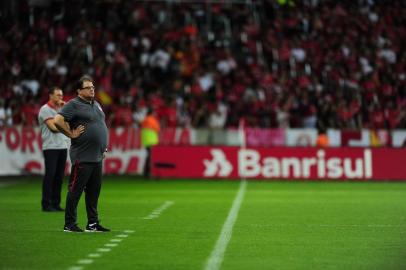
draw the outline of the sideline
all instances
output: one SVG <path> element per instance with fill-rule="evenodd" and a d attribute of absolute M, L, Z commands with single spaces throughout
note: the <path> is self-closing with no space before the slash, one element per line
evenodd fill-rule
<path fill-rule="evenodd" d="M 172 201 L 165 201 L 162 205 L 154 210 L 147 216 L 142 218 L 143 219 L 154 219 L 159 217 L 162 213 L 164 211 L 168 208 L 174 204 L 174 202 Z"/>
<path fill-rule="evenodd" d="M 67 268 L 67 270 L 83 270 L 86 266 L 91 264 L 98 258 L 102 257 L 102 254 L 105 254 L 109 252 L 114 248 L 118 246 L 125 239 L 135 231 L 132 230 L 124 230 L 113 238 L 109 240 L 109 242 L 105 244 L 101 248 L 97 248 L 95 252 L 89 253 L 85 259 L 79 259 L 76 264 Z M 160 216 L 163 211 L 175 203 L 172 201 L 165 201 L 162 205 L 154 210 L 147 216 L 141 219 L 154 219 Z"/>
<path fill-rule="evenodd" d="M 237 194 L 234 200 L 232 207 L 224 224 L 222 230 L 215 246 L 210 256 L 204 269 L 207 270 L 216 270 L 220 269 L 224 256 L 227 246 L 231 238 L 232 234 L 233 227 L 238 216 L 238 213 L 243 200 L 246 189 L 247 184 L 247 180 L 242 180 Z"/>
<path fill-rule="evenodd" d="M 94 262 L 96 258 L 100 258 L 101 257 L 103 253 L 107 253 L 111 251 L 112 248 L 116 247 L 121 243 L 122 239 L 128 237 L 129 235 L 130 234 L 135 232 L 132 230 L 124 230 L 119 234 L 114 237 L 114 238 L 110 239 L 108 243 L 104 244 L 102 248 L 97 248 L 95 252 L 91 253 L 89 253 L 85 259 L 79 259 L 76 263 L 76 265 L 68 267 L 67 270 L 83 270 L 86 265 L 90 265 Z M 88 233 L 84 232 L 84 234 L 97 234 L 97 232 L 92 232 Z"/>

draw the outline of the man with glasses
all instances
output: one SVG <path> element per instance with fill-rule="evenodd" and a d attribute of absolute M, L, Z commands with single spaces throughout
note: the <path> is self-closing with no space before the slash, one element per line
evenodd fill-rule
<path fill-rule="evenodd" d="M 105 115 L 100 105 L 95 99 L 95 89 L 92 78 L 88 76 L 83 76 L 78 81 L 76 87 L 78 95 L 64 106 L 55 117 L 55 124 L 60 131 L 71 139 L 70 157 L 72 164 L 71 174 L 68 189 L 66 203 L 64 232 L 84 232 L 77 224 L 77 205 L 84 190 L 85 192 L 85 200 L 88 223 L 85 229 L 86 232 L 106 232 L 110 230 L 100 225 L 97 208 L 99 195 L 101 189 L 102 167 L 102 162 L 107 148 L 108 132 L 105 122 Z"/>

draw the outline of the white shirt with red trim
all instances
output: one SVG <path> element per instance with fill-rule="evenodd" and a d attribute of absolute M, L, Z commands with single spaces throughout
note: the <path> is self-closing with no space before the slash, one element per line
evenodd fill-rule
<path fill-rule="evenodd" d="M 42 150 L 59 149 L 66 149 L 69 147 L 69 143 L 70 139 L 61 133 L 55 133 L 50 130 L 46 124 L 46 120 L 47 121 L 54 118 L 58 111 L 58 108 L 53 106 L 50 102 L 42 106 L 39 112 L 38 116 L 38 120 L 40 127 L 41 131 L 42 143 Z"/>

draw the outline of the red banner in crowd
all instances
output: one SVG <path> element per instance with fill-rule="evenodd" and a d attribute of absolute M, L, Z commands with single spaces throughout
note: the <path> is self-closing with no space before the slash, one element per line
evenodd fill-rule
<path fill-rule="evenodd" d="M 252 128 L 246 128 L 245 131 L 245 135 L 247 146 L 252 147 L 259 147 L 257 146 L 265 147 L 280 146 L 284 146 L 285 144 L 285 130 L 283 129 L 272 129 Z"/>
<path fill-rule="evenodd" d="M 333 179 L 352 180 L 356 179 L 373 180 L 406 180 L 406 171 L 403 167 L 406 162 L 406 149 L 380 148 L 376 149 L 364 148 L 330 148 L 326 149 L 314 148 L 288 148 L 284 147 L 268 148 L 252 148 L 242 149 L 238 147 L 183 147 L 157 146 L 152 149 L 152 174 L 157 177 L 204 178 L 228 178 L 237 179 L 241 178 L 268 179 Z"/>

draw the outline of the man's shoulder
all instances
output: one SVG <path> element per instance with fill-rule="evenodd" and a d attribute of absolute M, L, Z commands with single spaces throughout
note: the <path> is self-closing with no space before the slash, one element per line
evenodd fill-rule
<path fill-rule="evenodd" d="M 58 112 L 58 114 L 63 115 L 61 116 L 67 117 L 70 115 L 75 114 L 76 110 L 77 112 L 78 103 L 76 99 L 77 98 L 74 98 L 70 100 L 65 104 L 64 104 Z"/>
<path fill-rule="evenodd" d="M 75 104 L 79 103 L 78 97 L 75 97 L 71 99 L 67 102 L 66 103 L 65 105 L 70 104 Z"/>
<path fill-rule="evenodd" d="M 53 107 L 52 109 L 47 103 L 43 105 L 40 107 L 39 113 L 48 112 L 54 111 Z"/>
<path fill-rule="evenodd" d="M 49 108 L 49 107 L 48 103 L 43 104 L 40 108 L 40 110 Z"/>
<path fill-rule="evenodd" d="M 62 108 L 67 107 L 75 107 L 79 104 L 81 103 L 77 100 L 77 96 L 76 98 L 73 98 L 67 102 L 66 103 L 66 104 L 62 106 Z"/>

